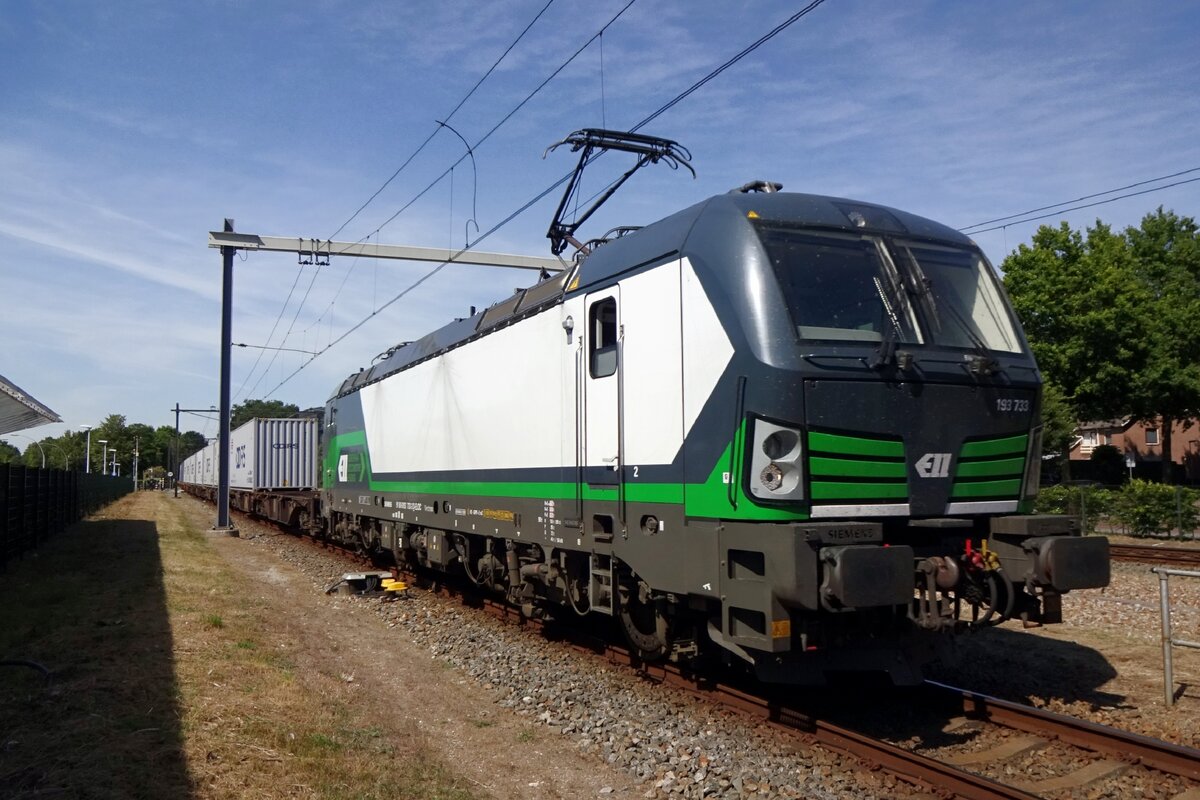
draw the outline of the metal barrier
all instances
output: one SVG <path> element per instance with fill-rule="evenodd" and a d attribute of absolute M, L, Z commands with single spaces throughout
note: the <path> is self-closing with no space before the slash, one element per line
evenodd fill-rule
<path fill-rule="evenodd" d="M 1169 708 L 1174 705 L 1174 681 L 1172 651 L 1172 646 L 1200 649 L 1200 643 L 1174 638 L 1171 629 L 1169 594 L 1169 580 L 1171 576 L 1200 578 L 1200 571 L 1181 570 L 1162 567 L 1154 567 L 1150 570 L 1160 577 L 1160 593 L 1163 657 L 1164 661 L 1165 695 L 1166 704 Z"/>
<path fill-rule="evenodd" d="M 37 547 L 51 535 L 130 491 L 132 487 L 129 479 L 61 470 L 32 468 L 17 464 L 0 464 L 0 571 L 7 561 Z"/>

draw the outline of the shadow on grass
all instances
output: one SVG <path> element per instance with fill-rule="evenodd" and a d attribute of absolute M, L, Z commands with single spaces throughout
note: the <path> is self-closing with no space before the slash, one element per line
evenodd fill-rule
<path fill-rule="evenodd" d="M 0 797 L 185 798 L 193 794 L 183 753 L 178 694 L 156 523 L 143 520 L 96 520 L 77 523 L 0 578 L 0 661 L 31 661 L 46 668 L 49 677 L 29 665 L 0 666 Z"/>

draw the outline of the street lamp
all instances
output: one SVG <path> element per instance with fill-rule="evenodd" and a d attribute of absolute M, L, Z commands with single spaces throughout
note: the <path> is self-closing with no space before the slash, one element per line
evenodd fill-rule
<path fill-rule="evenodd" d="M 58 444 L 51 442 L 48 443 L 52 450 L 57 452 L 64 457 L 64 470 L 70 471 L 70 455 L 63 445 Z"/>
<path fill-rule="evenodd" d="M 45 469 L 46 464 L 45 453 L 40 443 L 35 440 L 34 439 L 23 434 L 13 433 L 9 435 L 18 436 L 27 439 L 31 442 L 36 445 L 41 453 L 41 468 Z"/>
<path fill-rule="evenodd" d="M 90 473 L 90 433 L 93 426 L 87 425 L 81 425 L 81 430 L 86 431 L 87 437 L 85 463 L 85 473 Z"/>
<path fill-rule="evenodd" d="M 98 440 L 103 446 L 103 452 L 101 464 L 101 475 L 105 474 L 107 470 L 107 454 L 108 450 L 107 446 L 108 440 Z"/>
<path fill-rule="evenodd" d="M 111 450 L 112 457 L 111 468 L 111 472 L 108 473 L 112 477 L 116 477 L 117 473 L 117 451 L 114 449 Z"/>

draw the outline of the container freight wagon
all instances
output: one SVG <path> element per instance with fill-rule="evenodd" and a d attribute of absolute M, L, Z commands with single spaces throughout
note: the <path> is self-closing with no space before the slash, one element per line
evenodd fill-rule
<path fill-rule="evenodd" d="M 286 524 L 306 527 L 315 514 L 319 431 L 318 420 L 310 417 L 275 419 L 253 419 L 231 432 L 229 458 L 230 482 L 230 507 Z M 188 493 L 215 502 L 219 478 L 219 441 L 214 441 L 184 461 L 181 466 L 182 486 Z"/>
<path fill-rule="evenodd" d="M 265 490 L 312 489 L 317 488 L 317 421 L 311 418 L 288 418 L 284 419 L 253 419 L 231 433 L 230 470 L 230 486 L 234 489 Z"/>

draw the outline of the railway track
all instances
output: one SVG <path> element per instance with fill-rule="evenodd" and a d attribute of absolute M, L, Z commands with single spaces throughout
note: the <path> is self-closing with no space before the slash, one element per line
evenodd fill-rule
<path fill-rule="evenodd" d="M 1110 555 L 1113 560 L 1128 561 L 1191 568 L 1200 566 L 1200 548 L 1192 548 L 1164 545 L 1143 545 L 1109 543 Z"/>
<path fill-rule="evenodd" d="M 906 783 L 939 796 L 978 800 L 1074 797 L 1080 787 L 1098 788 L 1097 797 L 1127 797 L 1123 786 L 1108 791 L 1106 784 L 1142 770 L 1144 783 L 1165 789 L 1150 796 L 1173 800 L 1200 800 L 1200 751 L 1113 728 L 941 684 L 929 683 L 915 694 L 907 693 L 873 710 L 875 717 L 891 714 L 903 718 L 914 705 L 935 712 L 935 726 L 964 742 L 963 746 L 916 747 L 897 744 L 895 735 L 881 735 L 869 724 L 845 721 L 833 710 L 793 699 L 798 694 L 682 670 L 674 664 L 643 664 L 620 645 L 591 633 L 568 628 L 553 634 L 576 650 L 635 671 L 640 678 L 678 689 L 700 700 L 736 711 L 804 740 L 853 758 L 870 770 L 880 769 Z M 541 629 L 541 622 L 523 617 L 517 609 L 492 597 L 438 582 L 424 588 L 520 625 Z M 1017 761 L 1035 750 L 1049 775 L 1033 779 L 1017 768 L 1018 780 L 1007 779 L 1007 764 Z M 367 565 L 367 557 L 322 541 L 308 540 L 314 545 L 356 557 Z M 415 584 L 422 576 L 401 573 Z M 970 743 L 993 742 L 981 748 Z"/>
<path fill-rule="evenodd" d="M 672 664 L 648 664 L 638 661 L 624 646 L 567 629 L 558 638 L 582 652 L 634 671 L 643 679 L 673 687 L 702 701 L 717 704 L 862 762 L 869 769 L 881 769 L 905 782 L 941 796 L 980 800 L 1028 800 L 1069 796 L 1075 790 L 1112 781 L 1132 770 L 1144 770 L 1146 784 L 1178 784 L 1159 796 L 1173 800 L 1200 800 L 1200 751 L 1091 722 L 933 682 L 919 689 L 922 706 L 941 710 L 945 728 L 969 730 L 964 740 L 973 740 L 988 726 L 999 743 L 981 750 L 961 750 L 933 755 L 900 745 L 864 730 L 862 726 L 839 721 L 828 710 L 790 699 L 796 692 L 761 691 L 761 687 L 685 671 Z M 1046 749 L 1045 766 L 1056 774 L 1036 780 L 1001 781 L 988 771 L 1004 772 L 1004 763 L 1035 750 Z M 499 618 L 537 628 L 541 623 L 523 618 L 515 607 L 491 598 L 465 594 L 452 587 L 437 586 L 432 589 L 444 596 L 461 598 Z M 1115 792 L 1096 796 L 1125 796 L 1119 788 Z M 911 703 L 911 694 L 897 704 Z M 891 713 L 906 713 L 898 706 Z"/>

